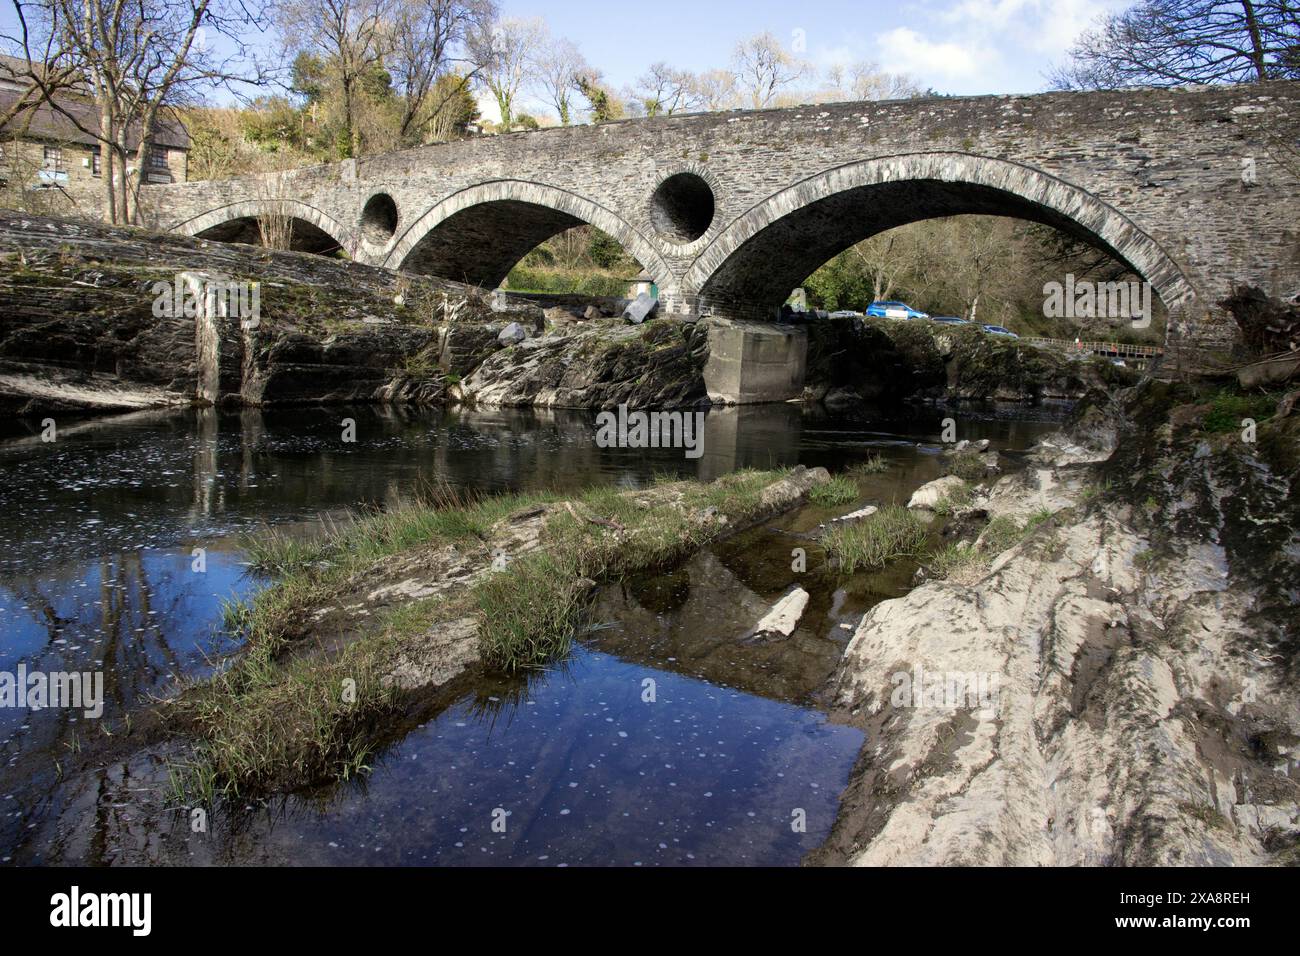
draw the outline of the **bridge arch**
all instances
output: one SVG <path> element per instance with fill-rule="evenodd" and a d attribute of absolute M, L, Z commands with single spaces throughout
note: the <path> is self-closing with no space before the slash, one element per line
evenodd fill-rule
<path fill-rule="evenodd" d="M 327 253 L 342 249 L 350 254 L 355 247 L 351 231 L 332 217 L 311 205 L 292 199 L 251 199 L 227 204 L 170 226 L 168 231 L 218 241 L 258 244 L 257 219 L 270 215 L 287 215 L 292 219 L 293 233 L 291 248 L 301 251 Z"/>
<path fill-rule="evenodd" d="M 1025 219 L 1055 227 L 1108 252 L 1148 282 L 1170 312 L 1191 305 L 1196 292 L 1172 257 L 1127 217 L 1092 194 L 1040 170 L 1022 164 L 960 152 L 935 152 L 896 155 L 842 165 L 813 175 L 751 207 L 713 238 L 689 267 L 682 285 L 683 291 L 697 295 L 706 304 L 771 312 L 817 268 L 854 244 L 886 230 L 920 220 L 964 214 L 1002 215 Z"/>
<path fill-rule="evenodd" d="M 582 224 L 591 224 L 611 236 L 661 284 L 671 283 L 674 274 L 654 244 L 613 211 L 569 191 L 526 180 L 505 179 L 488 181 L 460 190 L 436 204 L 402 231 L 382 263 L 386 267 L 426 273 L 494 289 L 529 251 L 556 234 Z"/>

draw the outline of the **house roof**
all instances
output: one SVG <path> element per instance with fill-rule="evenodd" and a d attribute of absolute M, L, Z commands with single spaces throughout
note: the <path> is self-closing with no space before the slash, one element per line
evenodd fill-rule
<path fill-rule="evenodd" d="M 91 148 L 98 143 L 96 137 L 79 128 L 78 123 L 87 129 L 97 129 L 99 124 L 98 110 L 92 100 L 74 93 L 66 93 L 56 98 L 62 108 L 76 118 L 77 122 L 46 102 L 41 102 L 36 108 L 25 111 L 4 130 L 5 134 L 64 143 L 77 143 Z M 27 84 L 15 71 L 27 69 L 23 60 L 0 55 L 0 116 L 22 97 Z M 188 133 L 178 116 L 161 110 L 151 139 L 153 144 L 187 151 L 191 144 Z M 128 133 L 128 149 L 136 149 L 139 143 L 138 127 Z"/>

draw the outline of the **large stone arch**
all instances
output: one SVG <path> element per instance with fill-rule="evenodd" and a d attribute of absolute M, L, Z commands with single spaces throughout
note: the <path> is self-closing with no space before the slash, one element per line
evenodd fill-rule
<path fill-rule="evenodd" d="M 1153 239 L 1120 212 L 1087 191 L 1044 172 L 1022 164 L 956 151 L 897 155 L 847 164 L 815 174 L 767 198 L 736 218 L 703 249 L 687 271 L 681 289 L 705 305 L 770 312 L 816 268 L 854 244 L 882 231 L 917 220 L 960 214 L 1008 215 L 1051 225 L 1106 250 L 1147 281 L 1171 313 L 1190 308 L 1197 294 L 1177 264 Z"/>
<path fill-rule="evenodd" d="M 351 254 L 355 251 L 356 243 L 352 230 L 315 207 L 293 199 L 252 199 L 230 203 L 167 227 L 168 231 L 191 236 L 206 236 L 222 241 L 248 241 L 249 224 L 255 224 L 258 217 L 276 214 L 286 214 L 301 225 L 302 241 L 308 246 L 321 245 L 321 236 L 328 237 L 334 246 Z M 323 251 L 312 247 L 309 251 Z"/>
<path fill-rule="evenodd" d="M 673 273 L 656 246 L 618 214 L 573 192 L 530 181 L 506 179 L 483 182 L 459 191 L 443 199 L 406 227 L 393 243 L 382 264 L 390 268 L 418 271 L 494 289 L 530 250 L 560 232 L 586 222 L 609 234 L 661 284 L 672 284 Z"/>

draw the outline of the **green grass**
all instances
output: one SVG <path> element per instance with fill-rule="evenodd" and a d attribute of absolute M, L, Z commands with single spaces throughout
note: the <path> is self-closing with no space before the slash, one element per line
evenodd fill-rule
<path fill-rule="evenodd" d="M 236 666 L 180 700 L 181 713 L 191 721 L 202 741 L 192 760 L 172 767 L 173 786 L 210 804 L 217 797 L 261 792 L 322 779 L 347 779 L 366 770 L 378 725 L 397 711 L 397 695 L 381 683 L 386 643 L 376 640 L 348 647 L 336 658 L 326 661 L 302 659 L 279 663 L 258 648 Z"/>
<path fill-rule="evenodd" d="M 1010 517 L 1000 516 L 992 519 L 985 528 L 981 536 L 981 547 L 991 555 L 999 554 L 1018 543 L 1023 538 L 1022 527 Z"/>
<path fill-rule="evenodd" d="M 1046 508 L 1031 515 L 1023 525 L 1006 516 L 995 517 L 987 524 L 978 542 L 978 547 L 974 544 L 962 542 L 948 544 L 928 555 L 925 560 L 932 577 L 944 579 L 968 580 L 973 574 L 986 568 L 994 557 L 1026 539 L 1040 526 L 1052 518 L 1054 514 Z"/>
<path fill-rule="evenodd" d="M 567 652 L 575 633 L 586 616 L 588 589 L 579 573 L 573 553 L 552 554 L 541 550 L 514 562 L 506 571 L 485 576 L 474 588 L 473 595 L 478 614 L 483 659 L 490 666 L 508 673 L 537 668 Z"/>
<path fill-rule="evenodd" d="M 878 454 L 872 454 L 862 461 L 856 463 L 845 469 L 844 474 L 851 478 L 858 479 L 867 476 L 886 472 L 890 467 L 889 462 L 882 456 Z"/>
<path fill-rule="evenodd" d="M 812 489 L 809 496 L 813 503 L 824 506 L 841 506 L 857 501 L 860 496 L 859 490 L 855 481 L 845 476 L 833 476 L 831 480 Z"/>
<path fill-rule="evenodd" d="M 967 570 L 981 567 L 984 563 L 983 555 L 970 543 L 959 542 L 949 544 L 929 555 L 927 565 L 932 577 L 943 579 L 959 577 Z"/>
<path fill-rule="evenodd" d="M 850 525 L 839 525 L 832 528 L 822 539 L 823 545 L 831 556 L 836 559 L 841 570 L 848 573 L 861 569 L 876 569 L 884 567 L 888 562 L 901 557 L 917 556 L 929 535 L 929 528 L 916 514 L 899 505 L 887 505 L 863 521 Z"/>
<path fill-rule="evenodd" d="M 989 471 L 986 465 L 985 456 L 970 448 L 948 455 L 944 469 L 947 474 L 955 475 L 969 482 L 979 482 L 987 478 Z"/>
<path fill-rule="evenodd" d="M 1242 419 L 1252 419 L 1258 423 L 1268 419 L 1275 413 L 1279 399 L 1277 395 L 1261 394 L 1244 395 L 1224 390 L 1217 393 L 1209 400 L 1210 408 L 1202 419 L 1202 430 L 1211 433 L 1224 433 L 1242 430 Z"/>
<path fill-rule="evenodd" d="M 974 497 L 974 489 L 969 483 L 965 483 L 959 488 L 954 489 L 935 503 L 934 512 L 941 517 L 946 517 L 950 515 L 971 503 Z"/>

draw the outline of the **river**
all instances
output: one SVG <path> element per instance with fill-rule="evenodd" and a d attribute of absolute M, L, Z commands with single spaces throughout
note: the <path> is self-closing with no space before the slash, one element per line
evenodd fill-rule
<path fill-rule="evenodd" d="M 0 443 L 0 671 L 100 671 L 105 679 L 104 725 L 73 710 L 0 708 L 0 862 L 131 862 L 387 864 L 795 864 L 829 833 L 843 785 L 864 741 L 859 730 L 829 723 L 817 699 L 857 621 L 877 601 L 906 593 L 913 568 L 905 564 L 845 578 L 825 571 L 810 548 L 809 609 L 789 641 L 749 646 L 736 640 L 791 584 L 790 554 L 817 524 L 844 510 L 810 506 L 709 548 L 675 570 L 602 588 L 593 628 L 566 659 L 523 682 L 478 675 L 448 687 L 400 729 L 362 780 L 243 809 L 196 835 L 178 808 L 104 833 L 85 832 L 88 796 L 141 771 L 128 761 L 104 763 L 101 780 L 63 779 L 60 757 L 186 680 L 201 678 L 238 647 L 220 628 L 222 604 L 265 584 L 245 569 L 239 536 L 269 525 L 310 527 L 348 509 L 392 505 L 424 481 L 439 480 L 480 492 L 615 484 L 638 489 L 665 472 L 708 480 L 739 468 L 802 464 L 836 469 L 878 453 L 892 466 L 863 484 L 864 501 L 905 503 L 913 488 L 941 474 L 938 409 L 842 414 L 782 405 L 711 411 L 698 461 L 672 450 L 597 448 L 593 413 L 526 410 L 416 410 L 373 407 L 149 412 L 64 424 L 53 443 L 27 434 Z M 1058 424 L 1059 411 L 1016 408 L 958 414 L 959 438 L 986 438 L 1012 458 Z"/>

